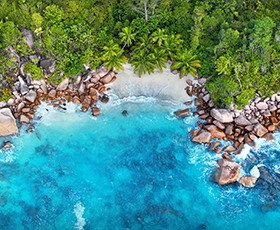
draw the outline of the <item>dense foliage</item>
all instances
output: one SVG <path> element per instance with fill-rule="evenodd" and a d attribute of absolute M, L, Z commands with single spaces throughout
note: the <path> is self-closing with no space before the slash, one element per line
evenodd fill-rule
<path fill-rule="evenodd" d="M 81 69 L 83 63 L 89 63 L 94 69 L 103 63 L 109 67 L 113 66 L 117 69 L 122 69 L 122 64 L 128 60 L 140 75 L 145 72 L 152 73 L 157 66 L 161 71 L 168 59 L 173 61 L 173 68 L 177 68 L 183 75 L 190 71 L 193 75 L 197 70 L 200 77 L 211 77 L 207 84 L 208 89 L 217 106 L 226 107 L 233 102 L 241 106 L 245 104 L 258 93 L 262 96 L 269 96 L 275 91 L 280 90 L 280 82 L 278 81 L 279 69 L 280 35 L 280 2 L 276 0 L 198 0 L 52 0 L 1 0 L 0 5 L 0 53 L 0 70 L 1 80 L 6 79 L 8 72 L 17 68 L 5 50 L 8 46 L 12 46 L 17 52 L 21 58 L 25 55 L 38 53 L 46 58 L 52 58 L 56 60 L 56 73 L 52 74 L 53 82 L 59 82 L 62 71 L 67 76 L 76 75 Z M 36 40 L 34 49 L 28 49 L 22 37 L 23 28 L 33 30 Z M 33 78 L 43 77 L 42 71 L 37 65 L 36 61 L 30 60 L 24 71 L 30 71 Z"/>

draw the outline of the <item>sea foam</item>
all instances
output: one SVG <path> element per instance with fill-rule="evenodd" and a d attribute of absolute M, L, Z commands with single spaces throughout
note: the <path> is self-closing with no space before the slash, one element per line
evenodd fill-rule
<path fill-rule="evenodd" d="M 76 227 L 76 229 L 83 230 L 86 223 L 84 218 L 82 217 L 84 213 L 85 207 L 81 204 L 83 203 L 79 202 L 74 206 L 74 212 L 77 218 L 77 221 L 75 225 Z"/>

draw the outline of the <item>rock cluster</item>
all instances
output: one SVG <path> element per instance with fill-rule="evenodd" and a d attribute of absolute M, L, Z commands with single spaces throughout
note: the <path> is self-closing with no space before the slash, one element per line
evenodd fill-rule
<path fill-rule="evenodd" d="M 65 106 L 67 102 L 72 102 L 76 104 L 82 104 L 81 109 L 84 112 L 90 108 L 92 111 L 92 115 L 96 116 L 100 114 L 99 110 L 96 106 L 97 101 L 99 100 L 104 103 L 107 103 L 109 99 L 105 92 L 107 90 L 105 85 L 116 80 L 116 73 L 111 70 L 108 71 L 106 67 L 102 65 L 97 71 L 88 68 L 77 75 L 75 83 L 73 83 L 71 79 L 66 78 L 58 85 L 48 84 L 47 79 L 33 80 L 28 81 L 27 78 L 28 73 L 24 75 L 18 74 L 18 81 L 16 81 L 13 87 L 13 92 L 14 98 L 9 100 L 7 103 L 4 101 L 0 102 L 0 127 L 0 136 L 4 136 L 19 133 L 15 118 L 18 118 L 20 125 L 28 124 L 27 132 L 31 132 L 34 128 L 33 121 L 37 108 L 41 103 L 41 101 L 45 101 L 50 105 L 59 109 L 66 110 Z"/>
<path fill-rule="evenodd" d="M 223 152 L 227 152 L 226 158 L 230 158 L 231 153 L 239 154 L 241 151 L 245 143 L 249 144 L 250 146 L 255 147 L 255 143 L 254 140 L 258 138 L 264 138 L 268 141 L 274 140 L 272 133 L 277 132 L 277 127 L 280 123 L 280 94 L 275 94 L 270 98 L 261 99 L 260 97 L 250 101 L 250 104 L 245 106 L 244 110 L 237 110 L 234 105 L 232 105 L 224 109 L 220 109 L 216 108 L 209 93 L 205 87 L 207 79 L 203 78 L 198 80 L 199 85 L 188 86 L 186 89 L 187 93 L 191 96 L 196 94 L 195 105 L 197 106 L 197 110 L 194 115 L 198 114 L 200 119 L 206 120 L 205 124 L 197 123 L 201 130 L 193 130 L 191 133 L 192 137 L 192 141 L 199 143 L 206 143 L 210 142 L 212 138 L 217 138 L 227 140 L 234 142 L 234 146 L 227 147 L 222 150 L 219 148 L 215 148 L 218 153 Z M 178 116 L 184 116 L 188 115 L 188 108 L 174 113 Z M 190 105 L 187 101 L 185 104 Z"/>
<path fill-rule="evenodd" d="M 201 129 L 191 130 L 190 134 L 193 142 L 200 143 L 209 143 L 208 149 L 214 151 L 218 154 L 222 153 L 222 158 L 218 162 L 219 167 L 217 171 L 217 182 L 221 184 L 232 183 L 230 182 L 236 181 L 239 175 L 239 169 L 235 170 L 236 174 L 230 175 L 229 171 L 225 170 L 229 164 L 238 164 L 232 161 L 231 162 L 232 154 L 239 155 L 245 144 L 255 147 L 255 140 L 258 138 L 263 138 L 268 141 L 273 141 L 274 139 L 272 133 L 277 132 L 277 128 L 280 123 L 280 93 L 273 94 L 271 98 L 262 99 L 258 96 L 242 109 L 244 110 L 238 110 L 233 104 L 224 109 L 216 108 L 209 93 L 206 89 L 206 85 L 207 79 L 203 78 L 198 80 L 198 84 L 194 84 L 190 81 L 186 82 L 189 86 L 185 88 L 188 95 L 191 96 L 195 95 L 196 97 L 194 101 L 197 111 L 192 114 L 199 115 L 198 118 L 206 121 L 202 123 L 199 121 L 197 125 Z M 239 183 L 249 187 L 254 185 L 257 178 L 245 176 L 240 179 Z M 218 147 L 221 145 L 218 141 L 210 142 L 212 138 L 227 140 L 234 143 L 234 145 L 229 145 L 223 148 Z M 174 114 L 180 117 L 188 116 L 190 110 L 187 108 L 180 111 L 176 111 Z M 185 102 L 185 105 L 189 106 L 193 102 Z M 226 167 L 222 166 L 226 163 Z"/>

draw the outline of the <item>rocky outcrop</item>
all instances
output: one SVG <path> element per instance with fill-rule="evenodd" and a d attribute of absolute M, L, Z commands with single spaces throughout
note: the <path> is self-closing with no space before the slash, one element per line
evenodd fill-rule
<path fill-rule="evenodd" d="M 233 116 L 228 110 L 224 109 L 212 109 L 210 113 L 211 115 L 214 119 L 219 121 L 223 123 L 228 123 L 233 122 Z"/>
<path fill-rule="evenodd" d="M 8 108 L 4 108 L 0 109 L 0 136 L 6 136 L 15 134 L 19 134 L 19 131 L 17 126 L 16 121 L 12 114 L 10 109 Z"/>
<path fill-rule="evenodd" d="M 230 183 L 237 181 L 238 177 L 239 177 L 240 169 L 241 166 L 237 163 L 233 161 L 222 158 L 217 162 L 220 167 L 220 168 L 217 169 L 216 182 L 222 185 Z"/>

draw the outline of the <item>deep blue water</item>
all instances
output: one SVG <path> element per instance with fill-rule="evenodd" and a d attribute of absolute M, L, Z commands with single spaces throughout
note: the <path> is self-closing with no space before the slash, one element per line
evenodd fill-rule
<path fill-rule="evenodd" d="M 0 229 L 89 229 L 93 230 L 118 229 L 166 229 L 170 230 L 187 229 L 279 229 L 278 221 L 280 217 L 279 206 L 266 212 L 261 210 L 262 205 L 272 200 L 278 200 L 278 191 L 271 186 L 258 183 L 254 188 L 244 188 L 237 183 L 221 186 L 212 181 L 212 174 L 217 166 L 216 162 L 221 156 L 207 150 L 207 145 L 191 143 L 188 132 L 196 127 L 197 117 L 177 118 L 171 113 L 179 108 L 167 102 L 158 101 L 150 98 L 137 98 L 132 100 L 124 100 L 107 104 L 100 104 L 101 115 L 93 118 L 89 112 L 83 113 L 73 104 L 68 105 L 67 112 L 57 110 L 43 104 L 36 115 L 44 115 L 41 120 L 36 121 L 36 132 L 28 133 L 22 128 L 20 137 L 0 138 L 1 142 L 5 140 L 13 141 L 15 147 L 9 150 L 0 151 Z M 280 135 L 276 134 L 274 143 L 265 143 L 259 140 L 257 152 L 247 146 L 240 157 L 234 159 L 242 164 L 242 174 L 250 175 L 250 171 L 254 166 L 263 164 L 278 177 L 277 171 L 280 165 L 279 154 Z M 130 114 L 126 117 L 121 114 L 124 109 Z M 229 143 L 223 142 L 224 146 Z"/>

